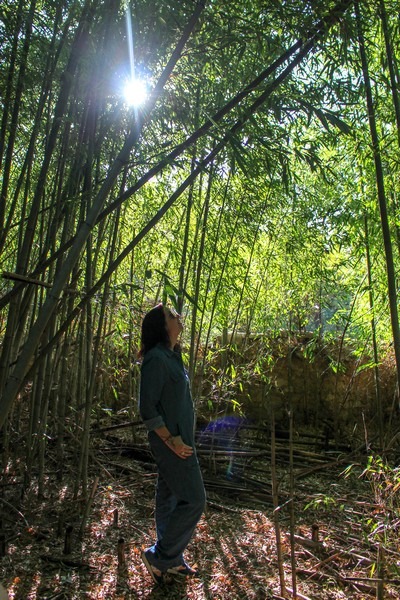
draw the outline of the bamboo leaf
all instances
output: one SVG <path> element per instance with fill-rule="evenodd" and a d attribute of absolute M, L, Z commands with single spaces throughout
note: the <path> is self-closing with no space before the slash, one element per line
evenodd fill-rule
<path fill-rule="evenodd" d="M 347 135 L 349 135 L 352 131 L 351 127 L 344 121 L 329 111 L 324 111 L 324 115 L 329 122 L 336 127 L 343 133 Z"/>
<path fill-rule="evenodd" d="M 319 119 L 324 127 L 327 131 L 330 131 L 329 123 L 327 118 L 325 114 L 322 110 L 318 109 L 314 109 L 314 112 L 315 114 Z"/>
<path fill-rule="evenodd" d="M 193 296 L 185 290 L 179 290 L 177 286 L 170 279 L 167 274 L 157 269 L 154 270 L 162 276 L 164 281 L 164 285 L 163 302 L 167 302 L 166 301 L 168 297 L 170 299 L 175 309 L 178 309 L 179 301 L 179 295 L 181 294 L 194 306 L 201 312 L 203 311 L 196 302 Z"/>

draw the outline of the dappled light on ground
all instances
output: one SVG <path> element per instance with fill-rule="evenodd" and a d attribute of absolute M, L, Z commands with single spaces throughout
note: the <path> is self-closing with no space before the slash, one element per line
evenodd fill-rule
<path fill-rule="evenodd" d="M 221 487 L 221 494 L 213 487 L 208 490 L 209 505 L 198 526 L 186 557 L 189 563 L 197 566 L 201 574 L 200 579 L 171 580 L 162 588 L 153 585 L 141 561 L 140 553 L 154 538 L 153 522 L 155 473 L 152 463 L 138 461 L 126 456 L 111 456 L 100 443 L 93 467 L 100 476 L 86 520 L 87 499 L 73 497 L 74 477 L 60 487 L 55 478 L 47 477 L 45 499 L 38 500 L 36 486 L 33 482 L 19 505 L 16 499 L 12 513 L 13 535 L 9 537 L 6 554 L 1 560 L 0 581 L 6 585 L 11 600 L 123 599 L 252 600 L 280 599 L 281 592 L 270 489 L 259 488 L 256 496 L 242 494 L 233 498 L 232 488 Z M 344 479 L 339 466 L 335 469 L 320 468 L 319 473 L 299 478 L 296 485 L 293 540 L 298 597 L 315 600 L 346 600 L 376 598 L 376 563 L 378 538 L 375 534 L 373 521 L 384 523 L 384 515 L 376 503 L 370 485 L 357 474 Z M 292 589 L 290 522 L 290 503 L 284 502 L 279 512 L 283 568 L 286 590 Z M 399 598 L 400 588 L 396 573 L 400 566 L 398 540 L 396 536 L 386 563 L 385 599 Z M 281 494 L 286 499 L 285 471 L 281 468 Z M 71 550 L 65 554 L 66 532 L 71 532 Z M 265 459 L 259 466 L 265 476 L 268 465 Z M 223 461 L 219 478 L 227 477 Z M 203 466 L 207 481 L 210 476 L 206 461 Z M 11 505 L 11 488 L 8 501 Z"/>

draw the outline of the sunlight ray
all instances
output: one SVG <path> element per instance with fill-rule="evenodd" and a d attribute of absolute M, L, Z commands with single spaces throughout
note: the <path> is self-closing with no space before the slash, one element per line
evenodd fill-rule
<path fill-rule="evenodd" d="M 147 95 L 147 86 L 144 81 L 137 77 L 136 71 L 134 49 L 134 38 L 131 12 L 128 4 L 125 11 L 128 46 L 130 66 L 130 74 L 125 82 L 123 91 L 125 100 L 128 106 L 139 107 L 146 101 Z"/>

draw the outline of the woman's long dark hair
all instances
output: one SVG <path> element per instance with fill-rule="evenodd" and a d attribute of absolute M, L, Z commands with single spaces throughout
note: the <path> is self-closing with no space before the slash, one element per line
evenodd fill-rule
<path fill-rule="evenodd" d="M 170 343 L 169 336 L 166 327 L 166 319 L 163 304 L 159 303 L 149 311 L 145 315 L 142 322 L 141 335 L 141 343 L 140 356 L 142 357 L 150 350 L 159 343 L 160 343 L 168 347 Z"/>

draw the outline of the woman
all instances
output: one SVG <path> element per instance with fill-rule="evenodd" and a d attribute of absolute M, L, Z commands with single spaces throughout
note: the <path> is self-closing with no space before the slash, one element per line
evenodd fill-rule
<path fill-rule="evenodd" d="M 198 574 L 184 561 L 183 553 L 191 538 L 205 506 L 205 492 L 202 478 L 194 447 L 194 412 L 188 377 L 176 342 L 183 329 L 180 316 L 159 303 L 145 315 L 142 325 L 141 352 L 142 357 L 139 410 L 148 432 L 149 443 L 157 465 L 158 473 L 155 514 L 157 542 L 142 553 L 142 559 L 152 578 L 155 583 L 163 583 L 165 573 L 194 576 Z"/>

